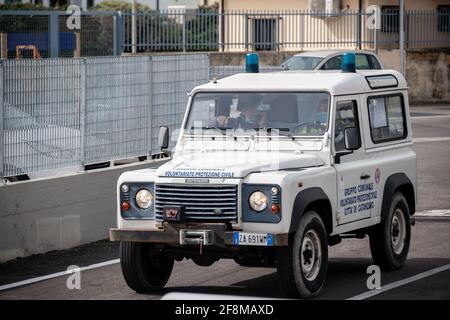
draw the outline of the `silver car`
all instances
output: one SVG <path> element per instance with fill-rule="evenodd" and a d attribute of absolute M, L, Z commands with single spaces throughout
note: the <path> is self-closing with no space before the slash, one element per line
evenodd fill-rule
<path fill-rule="evenodd" d="M 349 52 L 355 53 L 356 57 L 356 69 L 361 70 L 372 70 L 370 69 L 378 70 L 384 68 L 381 62 L 375 54 L 369 51 L 339 50 L 322 50 L 318 51 L 308 51 L 297 54 L 285 61 L 281 66 L 285 70 L 341 70 L 342 54 Z"/>

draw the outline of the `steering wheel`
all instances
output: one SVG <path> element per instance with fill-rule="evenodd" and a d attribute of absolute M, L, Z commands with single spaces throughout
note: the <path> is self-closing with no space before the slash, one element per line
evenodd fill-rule
<path fill-rule="evenodd" d="M 297 124 L 292 130 L 292 131 L 297 133 L 300 132 L 303 127 L 306 127 L 308 131 L 309 130 L 310 130 L 312 126 L 312 123 L 310 122 L 304 122 Z"/>

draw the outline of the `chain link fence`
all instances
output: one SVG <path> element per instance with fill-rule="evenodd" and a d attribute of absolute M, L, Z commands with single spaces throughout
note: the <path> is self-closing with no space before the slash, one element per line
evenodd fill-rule
<path fill-rule="evenodd" d="M 173 130 L 179 129 L 188 99 L 188 93 L 192 88 L 209 80 L 209 58 L 207 54 L 181 54 L 168 56 L 74 58 L 6 60 L 0 64 L 0 136 L 0 177 L 8 177 L 35 173 L 48 170 L 55 172 L 61 169 L 79 169 L 89 164 L 149 155 L 158 151 L 157 142 L 157 135 L 160 125 L 167 125 Z"/>
<path fill-rule="evenodd" d="M 102 56 L 121 55 L 122 35 L 121 31 L 123 26 L 120 13 L 116 12 L 84 11 L 76 15 L 61 11 L 21 10 L 23 11 L 2 10 L 0 14 L 0 34 L 2 38 L 0 42 L 0 52 L 2 52 L 2 58 L 12 59 L 21 57 L 25 58 L 29 57 L 40 58 Z"/>

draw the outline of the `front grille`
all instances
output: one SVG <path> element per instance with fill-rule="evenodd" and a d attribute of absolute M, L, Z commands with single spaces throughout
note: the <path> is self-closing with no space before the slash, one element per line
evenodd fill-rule
<path fill-rule="evenodd" d="M 155 220 L 163 220 L 163 206 L 184 206 L 185 212 L 185 219 L 188 221 L 196 221 L 201 220 L 208 221 L 224 221 L 237 222 L 237 206 L 238 202 L 237 189 L 237 185 L 194 185 L 172 184 L 156 184 L 155 189 Z"/>

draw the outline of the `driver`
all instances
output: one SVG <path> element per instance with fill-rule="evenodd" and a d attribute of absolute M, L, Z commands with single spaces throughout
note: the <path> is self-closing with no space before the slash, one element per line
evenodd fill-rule
<path fill-rule="evenodd" d="M 325 130 L 327 126 L 328 116 L 328 100 L 324 99 L 319 102 L 315 118 L 315 121 L 318 127 L 323 131 Z"/>
<path fill-rule="evenodd" d="M 323 134 L 327 127 L 328 117 L 328 99 L 321 99 L 317 105 L 316 112 L 312 121 L 301 128 L 299 132 L 301 134 Z"/>
<path fill-rule="evenodd" d="M 260 97 L 250 96 L 246 95 L 239 98 L 239 108 L 242 110 L 239 116 L 235 118 L 220 115 L 216 118 L 217 126 L 224 129 L 230 128 L 237 129 L 239 128 L 244 130 L 258 128 L 262 126 L 266 123 L 266 114 L 258 110 L 260 102 Z"/>

